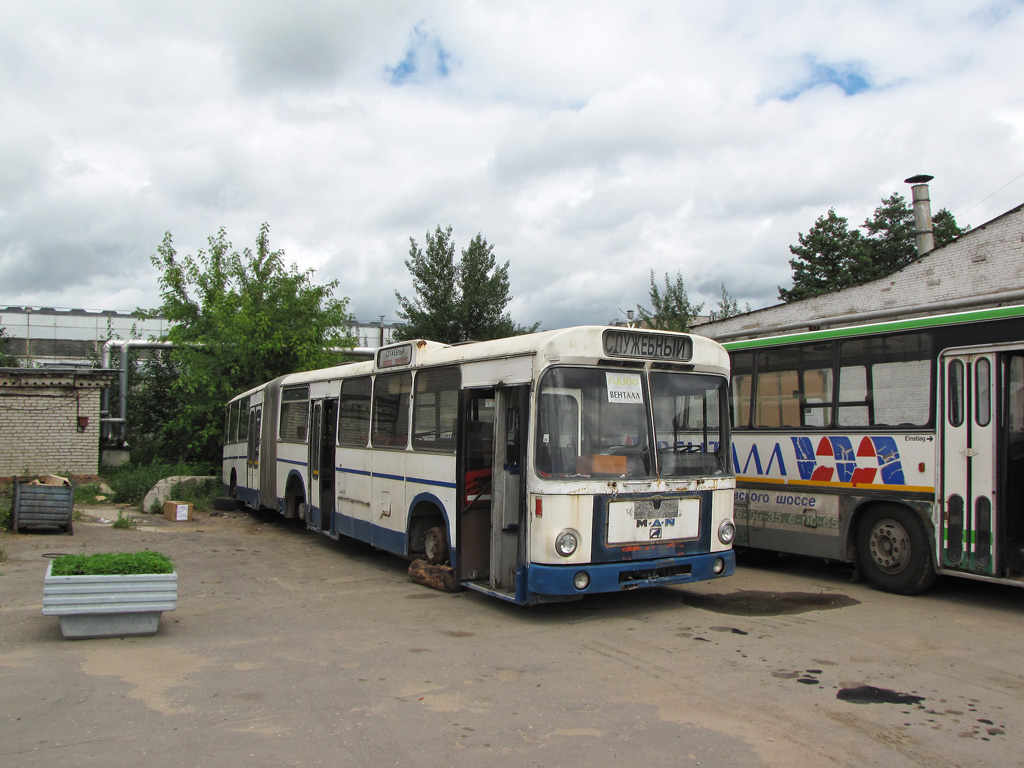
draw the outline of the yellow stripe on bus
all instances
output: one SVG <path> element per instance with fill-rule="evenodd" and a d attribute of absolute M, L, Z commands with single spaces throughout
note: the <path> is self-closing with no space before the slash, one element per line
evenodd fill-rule
<path fill-rule="evenodd" d="M 825 488 L 837 488 L 853 490 L 865 490 L 900 491 L 912 493 L 923 493 L 934 494 L 934 487 L 926 486 L 893 485 L 877 484 L 857 484 L 832 481 L 822 481 L 786 479 L 759 477 L 737 476 L 737 482 L 765 484 L 796 486 L 808 488 L 818 487 Z"/>

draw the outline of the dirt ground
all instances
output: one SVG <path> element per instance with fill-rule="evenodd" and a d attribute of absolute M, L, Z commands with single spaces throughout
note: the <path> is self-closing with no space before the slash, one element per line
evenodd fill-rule
<path fill-rule="evenodd" d="M 1021 766 L 1024 752 L 1024 668 L 1019 651 L 1024 590 L 942 579 L 929 594 L 911 599 L 884 594 L 850 580 L 849 569 L 808 561 L 742 557 L 737 576 L 711 583 L 598 597 L 568 604 L 521 608 L 470 592 L 444 594 L 409 582 L 404 561 L 354 542 L 335 542 L 274 517 L 235 512 L 177 523 L 146 515 L 136 530 L 114 530 L 115 508 L 92 508 L 70 536 L 45 533 L 3 535 L 9 562 L 0 565 L 0 766 L 314 766 L 677 766 Z M 180 577 L 178 610 L 164 614 L 157 635 L 128 639 L 65 640 L 57 619 L 40 614 L 46 559 L 56 553 L 138 550 L 159 549 L 175 561 Z"/>

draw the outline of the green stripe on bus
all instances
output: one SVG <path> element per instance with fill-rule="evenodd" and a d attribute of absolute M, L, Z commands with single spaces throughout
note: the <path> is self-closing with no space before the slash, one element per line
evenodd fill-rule
<path fill-rule="evenodd" d="M 805 341 L 825 340 L 945 326 L 1015 317 L 1024 317 L 1024 305 L 1016 305 L 1004 307 L 934 316 L 921 317 L 895 321 L 797 333 L 788 335 L 778 335 L 755 339 L 722 342 L 724 346 L 729 351 L 773 346 Z"/>

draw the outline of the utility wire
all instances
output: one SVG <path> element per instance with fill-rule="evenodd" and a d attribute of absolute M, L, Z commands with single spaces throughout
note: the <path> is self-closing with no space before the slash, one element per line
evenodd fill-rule
<path fill-rule="evenodd" d="M 971 206 L 963 210 L 959 216 L 961 217 L 971 210 L 992 197 L 996 194 L 1020 179 L 1024 177 L 1024 173 L 1021 174 L 997 189 L 982 199 L 978 201 Z"/>

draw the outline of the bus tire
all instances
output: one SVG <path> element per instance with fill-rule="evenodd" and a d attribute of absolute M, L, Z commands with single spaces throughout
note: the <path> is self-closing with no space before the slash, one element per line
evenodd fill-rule
<path fill-rule="evenodd" d="M 862 573 L 873 586 L 884 591 L 897 594 L 910 595 L 924 591 L 933 583 L 936 577 L 928 535 L 920 519 L 908 509 L 895 505 L 884 505 L 871 508 L 860 519 L 857 538 L 857 562 Z"/>
<path fill-rule="evenodd" d="M 428 563 L 432 565 L 441 565 L 448 561 L 449 557 L 449 550 L 447 533 L 444 525 L 434 526 L 427 530 L 425 537 L 425 556 Z"/>
<path fill-rule="evenodd" d="M 230 496 L 224 496 L 220 497 L 216 497 L 213 501 L 213 509 L 220 511 L 233 511 L 239 509 L 239 503 L 238 499 Z"/>

